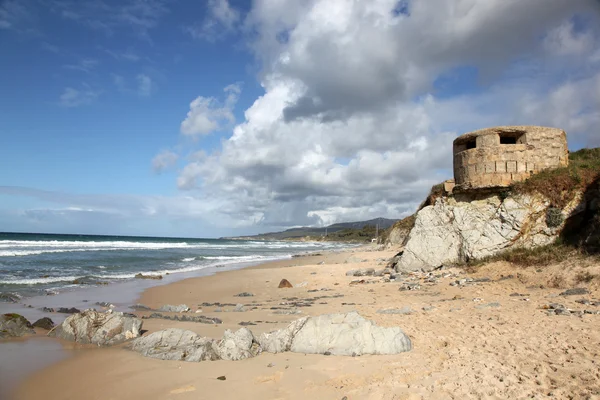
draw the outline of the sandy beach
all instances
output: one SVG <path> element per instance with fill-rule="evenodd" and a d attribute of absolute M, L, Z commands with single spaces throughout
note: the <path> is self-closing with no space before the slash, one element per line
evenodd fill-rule
<path fill-rule="evenodd" d="M 400 326 L 413 342 L 413 351 L 396 355 L 349 357 L 299 354 L 295 353 L 263 354 L 242 361 L 184 362 L 149 359 L 127 349 L 126 345 L 110 348 L 92 348 L 64 343 L 70 350 L 67 358 L 30 375 L 14 392 L 13 399 L 210 399 L 229 398 L 274 399 L 360 399 L 499 398 L 600 398 L 600 367 L 597 362 L 600 349 L 600 314 L 600 305 L 594 305 L 593 300 L 600 298 L 598 280 L 581 278 L 600 274 L 600 265 L 591 260 L 540 268 L 521 268 L 502 263 L 487 264 L 471 272 L 457 268 L 437 270 L 431 274 L 403 274 L 394 281 L 385 282 L 383 277 L 346 277 L 346 271 L 362 268 L 382 269 L 397 250 L 362 249 L 295 258 L 149 288 L 143 292 L 138 302 L 153 308 L 166 304 L 188 304 L 194 314 L 220 318 L 224 323 L 218 325 L 157 319 L 144 319 L 145 334 L 171 327 L 188 329 L 204 336 L 218 338 L 227 329 L 237 330 L 243 322 L 256 334 L 281 328 L 299 317 L 356 310 L 363 316 L 382 326 Z M 557 315 L 547 310 L 554 302 L 574 311 L 568 315 Z M 590 293 L 582 295 L 560 295 L 573 286 L 586 288 Z M 282 278 L 288 279 L 295 287 L 279 290 L 278 284 Z M 235 297 L 242 292 L 252 293 L 253 297 Z M 246 311 L 233 311 L 240 302 Z M 576 302 L 583 299 L 592 300 L 591 305 Z M 278 314 L 296 310 L 297 314 Z M 141 317 L 149 312 L 135 312 Z M 416 290 L 399 290 L 411 286 Z"/>

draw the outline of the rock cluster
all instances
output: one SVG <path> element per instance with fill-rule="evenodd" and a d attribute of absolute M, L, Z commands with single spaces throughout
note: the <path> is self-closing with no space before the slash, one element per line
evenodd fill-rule
<path fill-rule="evenodd" d="M 194 361 L 221 360 L 240 360 L 253 357 L 262 352 L 279 353 L 289 351 L 308 354 L 354 355 L 375 354 L 395 354 L 411 350 L 412 346 L 410 339 L 397 327 L 386 328 L 378 326 L 354 312 L 343 314 L 333 314 L 300 318 L 284 328 L 255 337 L 249 329 L 242 328 L 234 332 L 226 330 L 222 339 L 215 340 L 202 337 L 190 331 L 178 329 L 169 329 L 153 333 L 145 337 L 138 338 L 132 342 L 131 348 L 145 356 L 168 360 Z"/>
<path fill-rule="evenodd" d="M 0 315 L 0 338 L 15 337 L 19 337 L 28 334 L 35 334 L 33 327 L 29 321 L 21 315 L 12 313 L 13 314 L 6 314 Z"/>
<path fill-rule="evenodd" d="M 90 309 L 70 316 L 61 324 L 57 326 L 48 333 L 48 336 L 55 337 L 84 344 L 95 344 L 99 346 L 109 346 L 127 341 L 140 336 L 140 332 L 142 325 L 142 320 L 132 315 L 126 314 L 119 312 L 112 313 L 112 312 L 101 313 Z"/>

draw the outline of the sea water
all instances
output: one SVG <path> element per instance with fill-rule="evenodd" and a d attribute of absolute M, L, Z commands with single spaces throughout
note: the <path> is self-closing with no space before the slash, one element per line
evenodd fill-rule
<path fill-rule="evenodd" d="M 256 241 L 247 240 L 109 236 L 36 234 L 22 233 L 0 233 L 0 301 L 7 299 L 9 294 L 21 297 L 52 295 L 79 288 L 104 285 L 131 280 L 138 274 L 154 276 L 188 273 L 214 267 L 230 266 L 238 263 L 253 264 L 271 260 L 291 258 L 293 254 L 346 247 L 342 244 L 322 242 Z"/>

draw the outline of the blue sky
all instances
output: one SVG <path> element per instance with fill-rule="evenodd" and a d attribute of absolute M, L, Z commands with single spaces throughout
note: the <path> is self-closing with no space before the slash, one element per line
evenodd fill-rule
<path fill-rule="evenodd" d="M 599 145 L 600 97 L 599 2 L 589 1 L 511 1 L 440 0 L 431 2 L 380 0 L 241 1 L 139 0 L 5 0 L 0 3 L 0 172 L 0 231 L 20 231 L 212 237 L 268 231 L 299 225 L 316 225 L 381 216 L 397 218 L 411 214 L 431 185 L 451 176 L 451 139 L 467 131 L 500 124 L 543 124 L 566 129 L 571 149 Z"/>

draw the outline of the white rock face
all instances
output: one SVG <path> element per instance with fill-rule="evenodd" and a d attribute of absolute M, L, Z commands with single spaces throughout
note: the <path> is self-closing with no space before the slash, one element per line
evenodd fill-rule
<path fill-rule="evenodd" d="M 511 247 L 532 247 L 550 244 L 557 238 L 563 226 L 553 228 L 546 226 L 546 211 L 550 204 L 543 196 L 521 195 L 511 196 L 503 200 L 498 196 L 490 196 L 476 200 L 471 200 L 465 195 L 455 198 L 440 197 L 433 206 L 427 206 L 418 212 L 414 228 L 411 231 L 402 256 L 396 267 L 398 271 L 417 270 L 430 270 L 439 266 L 493 255 Z M 565 219 L 583 210 L 579 207 L 582 195 L 578 195 L 562 212 Z"/>
<path fill-rule="evenodd" d="M 216 342 L 214 342 L 213 347 L 220 359 L 235 361 L 253 357 L 261 352 L 261 350 L 252 333 L 248 328 L 242 328 L 235 332 L 228 330 L 225 331 L 222 339 Z"/>
<path fill-rule="evenodd" d="M 62 323 L 49 332 L 48 336 L 55 337 L 84 344 L 96 344 L 100 346 L 108 346 L 124 342 L 124 341 L 138 337 L 142 326 L 142 320 L 133 316 L 126 315 L 120 312 L 112 313 L 102 313 L 91 310 L 87 310 L 70 316 Z"/>
<path fill-rule="evenodd" d="M 353 355 L 374 354 L 387 355 L 410 351 L 412 347 L 411 341 L 402 331 L 399 327 L 380 327 L 354 312 L 343 314 L 333 314 L 309 317 L 293 338 L 290 351 L 299 353 L 318 354 L 329 353 L 333 355 Z"/>
<path fill-rule="evenodd" d="M 309 317 L 303 317 L 293 322 L 285 328 L 268 333 L 264 333 L 259 336 L 258 341 L 263 351 L 273 353 L 279 353 L 289 351 L 292 345 L 292 341 L 298 332 L 305 324 Z"/>
<path fill-rule="evenodd" d="M 161 331 L 155 332 L 147 336 L 138 338 L 132 342 L 131 348 L 145 356 L 159 359 L 195 362 L 220 359 L 212 347 L 213 340 L 198 335 L 192 331 L 172 328 Z"/>

